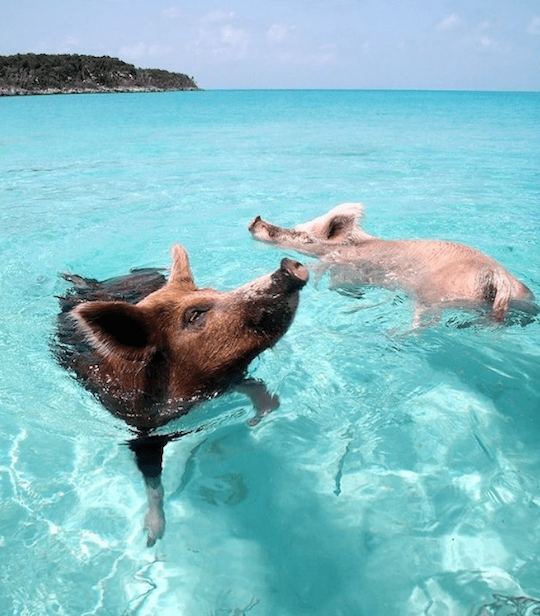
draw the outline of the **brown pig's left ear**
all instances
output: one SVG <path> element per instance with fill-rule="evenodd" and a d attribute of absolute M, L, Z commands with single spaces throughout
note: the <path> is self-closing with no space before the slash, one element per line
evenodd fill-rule
<path fill-rule="evenodd" d="M 140 360 L 150 356 L 154 349 L 152 342 L 152 321 L 144 308 L 124 302 L 116 301 L 91 301 L 77 305 L 70 314 L 86 337 L 91 346 L 104 356 L 111 356 L 115 355 L 130 360 Z"/>
<path fill-rule="evenodd" d="M 168 284 L 174 286 L 180 290 L 188 291 L 192 291 L 196 289 L 196 287 L 191 270 L 187 252 L 182 246 L 177 244 L 172 247 L 171 251 L 172 261 L 171 272 L 169 278 Z"/>

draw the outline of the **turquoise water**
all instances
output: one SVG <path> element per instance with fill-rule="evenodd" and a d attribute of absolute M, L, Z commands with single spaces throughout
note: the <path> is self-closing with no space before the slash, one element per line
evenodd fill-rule
<path fill-rule="evenodd" d="M 168 247 L 178 240 L 188 248 L 198 283 L 226 290 L 276 268 L 283 252 L 251 241 L 246 228 L 254 214 L 287 226 L 319 214 L 339 202 L 361 200 L 367 207 L 366 230 L 382 237 L 438 237 L 469 243 L 501 261 L 539 296 L 540 94 L 480 93 L 277 91 L 54 96 L 0 99 L 0 605 L 2 614 L 363 615 L 533 614 L 540 604 L 519 597 L 540 598 L 540 325 L 459 328 L 463 315 L 450 313 L 439 326 L 410 334 L 411 304 L 403 294 L 372 289 L 359 301 L 310 283 L 303 292 L 297 318 L 283 340 L 253 363 L 251 372 L 279 394 L 282 406 L 254 429 L 246 425 L 252 411 L 246 398 L 234 393 L 200 406 L 170 429 L 204 428 L 166 447 L 164 469 L 166 535 L 153 549 L 146 548 L 143 530 L 145 489 L 125 442 L 129 431 L 55 364 L 49 349 L 62 284 L 56 273 L 66 270 L 98 278 L 122 274 L 134 266 L 168 265 Z"/>

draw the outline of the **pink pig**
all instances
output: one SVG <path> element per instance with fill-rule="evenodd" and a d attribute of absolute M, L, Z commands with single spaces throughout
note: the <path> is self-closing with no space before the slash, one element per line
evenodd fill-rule
<path fill-rule="evenodd" d="M 363 206 L 358 203 L 346 203 L 337 206 L 324 215 L 290 229 L 270 224 L 258 216 L 249 224 L 249 230 L 255 239 L 321 258 L 322 270 L 330 270 L 332 288 L 370 285 L 393 289 L 402 289 L 415 298 L 414 326 L 420 325 L 427 314 L 434 316 L 446 307 L 470 308 L 488 306 L 493 320 L 502 322 L 510 307 L 535 313 L 533 293 L 495 260 L 473 248 L 449 241 L 419 239 L 407 240 L 386 240 L 369 235 L 357 224 L 363 214 Z"/>

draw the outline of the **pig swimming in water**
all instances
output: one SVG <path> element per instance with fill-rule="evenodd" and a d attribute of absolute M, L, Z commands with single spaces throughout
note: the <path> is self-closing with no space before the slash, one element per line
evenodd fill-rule
<path fill-rule="evenodd" d="M 168 441 L 181 435 L 151 435 L 152 430 L 185 413 L 196 403 L 232 389 L 239 390 L 251 399 L 257 412 L 256 420 L 277 406 L 277 398 L 269 393 L 262 382 L 246 378 L 245 371 L 252 360 L 282 337 L 292 322 L 298 303 L 299 291 L 307 282 L 308 272 L 300 263 L 284 258 L 278 270 L 230 292 L 196 288 L 186 252 L 181 246 L 175 246 L 172 251 L 173 263 L 168 281 L 159 270 L 133 270 L 129 275 L 100 282 L 72 275 L 64 276 L 73 286 L 60 300 L 61 309 L 55 343 L 55 353 L 61 365 L 76 375 L 113 414 L 127 422 L 138 435 L 129 443 L 145 481 L 148 503 L 145 525 L 150 546 L 163 535 L 165 524 L 161 478 L 163 449 Z"/>
<path fill-rule="evenodd" d="M 330 270 L 332 288 L 370 285 L 393 289 L 402 289 L 415 298 L 414 326 L 421 325 L 424 316 L 436 317 L 440 310 L 446 307 L 469 308 L 489 306 L 492 319 L 502 322 L 510 306 L 533 314 L 537 312 L 532 292 L 495 260 L 470 247 L 453 242 L 434 240 L 385 240 L 371 236 L 361 229 L 357 222 L 363 216 L 363 206 L 358 203 L 346 203 L 336 207 L 324 215 L 290 229 L 270 224 L 257 216 L 248 227 L 254 239 L 321 258 L 322 270 Z"/>

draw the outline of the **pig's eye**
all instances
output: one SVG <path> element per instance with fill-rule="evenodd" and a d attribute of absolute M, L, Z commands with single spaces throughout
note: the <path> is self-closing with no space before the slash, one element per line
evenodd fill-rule
<path fill-rule="evenodd" d="M 209 306 L 201 306 L 188 309 L 184 314 L 183 321 L 185 327 L 200 325 L 204 322 L 205 317 L 210 308 Z"/>

